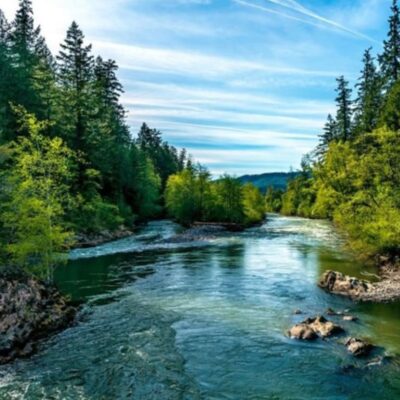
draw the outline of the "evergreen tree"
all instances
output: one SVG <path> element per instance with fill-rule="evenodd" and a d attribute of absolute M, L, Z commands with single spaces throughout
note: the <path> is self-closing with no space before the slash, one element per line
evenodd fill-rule
<path fill-rule="evenodd" d="M 356 86 L 358 89 L 358 94 L 355 103 L 355 111 L 353 131 L 354 135 L 371 132 L 377 125 L 381 103 L 380 81 L 370 48 L 364 52 L 363 63 L 364 66 L 359 81 Z"/>
<path fill-rule="evenodd" d="M 3 12 L 0 9 L 0 140 L 4 141 L 6 134 L 9 105 L 9 94 L 15 79 L 13 79 L 13 70 L 11 66 L 10 42 L 9 38 L 10 32 L 10 26 Z"/>
<path fill-rule="evenodd" d="M 144 123 L 141 128 L 136 142 L 140 149 L 147 154 L 152 161 L 162 181 L 162 186 L 164 189 L 169 176 L 174 174 L 181 170 L 180 162 L 177 150 L 166 142 L 162 140 L 162 135 L 160 131 L 150 128 Z"/>
<path fill-rule="evenodd" d="M 316 149 L 315 154 L 320 160 L 325 154 L 326 153 L 329 146 L 329 145 L 332 141 L 337 139 L 337 124 L 335 120 L 332 116 L 333 115 L 329 114 L 327 120 L 327 121 L 324 127 L 323 132 L 319 137 L 320 138 L 320 142 Z"/>
<path fill-rule="evenodd" d="M 93 58 L 91 54 L 91 45 L 84 46 L 84 36 L 76 22 L 73 22 L 67 32 L 65 42 L 61 44 L 61 51 L 57 57 L 58 63 L 58 78 L 61 85 L 62 93 L 62 130 L 64 135 L 66 135 L 67 142 L 71 148 L 80 152 L 85 156 L 88 150 L 87 145 L 87 130 L 91 109 L 92 102 L 91 93 L 91 83 L 93 75 Z M 83 185 L 85 164 L 82 159 L 79 165 L 79 175 L 78 179 L 79 187 Z"/>
<path fill-rule="evenodd" d="M 389 32 L 383 46 L 384 48 L 383 53 L 379 56 L 379 60 L 383 82 L 385 91 L 387 92 L 397 80 L 400 75 L 400 16 L 399 7 L 396 0 L 393 0 L 392 9 L 392 14 L 389 19 Z"/>
<path fill-rule="evenodd" d="M 342 76 L 337 79 L 338 86 L 336 90 L 337 94 L 336 100 L 337 108 L 336 125 L 337 123 L 337 138 L 340 140 L 346 141 L 350 139 L 351 131 L 352 109 L 351 110 L 352 105 L 351 96 L 352 90 L 348 87 L 349 85 L 348 81 Z"/>
<path fill-rule="evenodd" d="M 21 105 L 30 112 L 42 117 L 42 106 L 40 96 L 35 85 L 34 71 L 38 61 L 38 57 L 35 52 L 38 39 L 40 36 L 40 28 L 35 28 L 33 14 L 32 4 L 31 0 L 20 0 L 18 9 L 10 30 L 8 37 L 9 45 L 9 49 L 11 56 L 11 67 L 13 75 L 12 79 L 13 83 L 7 92 L 7 103 L 4 123 L 8 132 L 7 139 L 14 139 L 16 134 L 27 134 L 18 130 L 18 124 L 9 104 Z"/>
<path fill-rule="evenodd" d="M 67 32 L 66 41 L 60 45 L 62 49 L 57 57 L 59 73 L 59 78 L 63 91 L 63 103 L 65 104 L 63 117 L 66 118 L 67 128 L 66 132 L 72 137 L 68 138 L 75 149 L 84 149 L 85 132 L 88 116 L 88 106 L 90 103 L 90 84 L 93 74 L 93 57 L 91 54 L 91 45 L 84 46 L 84 36 L 76 22 L 73 22 Z"/>

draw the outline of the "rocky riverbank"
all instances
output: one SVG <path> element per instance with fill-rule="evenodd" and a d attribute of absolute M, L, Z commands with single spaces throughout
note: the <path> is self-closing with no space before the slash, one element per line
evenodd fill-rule
<path fill-rule="evenodd" d="M 71 324 L 75 317 L 76 311 L 60 293 L 53 287 L 35 279 L 21 272 L 7 269 L 0 271 L 0 364 L 7 363 L 19 357 L 26 357 L 34 353 L 37 341 L 65 328 Z"/>
<path fill-rule="evenodd" d="M 356 301 L 377 302 L 390 302 L 400 300 L 400 269 L 392 265 L 388 264 L 380 267 L 380 280 L 376 282 L 371 282 L 348 276 L 335 271 L 326 271 L 321 278 L 319 282 L 320 287 L 333 294 L 346 296 Z"/>
<path fill-rule="evenodd" d="M 126 227 L 121 227 L 114 231 L 105 230 L 97 233 L 92 233 L 88 234 L 82 233 L 76 235 L 75 242 L 73 248 L 89 248 L 94 247 L 117 240 L 126 238 L 134 234 L 133 230 L 129 229 Z"/>

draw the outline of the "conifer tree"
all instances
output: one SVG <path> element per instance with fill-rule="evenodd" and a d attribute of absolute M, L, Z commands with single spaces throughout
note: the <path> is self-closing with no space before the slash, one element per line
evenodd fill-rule
<path fill-rule="evenodd" d="M 320 142 L 315 151 L 315 155 L 320 159 L 324 157 L 328 149 L 329 144 L 333 141 L 337 139 L 337 123 L 330 113 L 327 118 L 327 121 L 323 129 L 323 133 L 319 136 Z"/>
<path fill-rule="evenodd" d="M 337 94 L 336 100 L 337 108 L 336 122 L 337 126 L 337 138 L 340 140 L 346 141 L 350 139 L 351 132 L 352 106 L 351 96 L 352 90 L 348 87 L 349 85 L 348 81 L 342 76 L 337 79 L 338 86 L 336 90 Z"/>
<path fill-rule="evenodd" d="M 66 41 L 60 45 L 62 49 L 57 57 L 59 70 L 59 79 L 63 89 L 65 108 L 65 115 L 68 119 L 70 133 L 73 137 L 74 149 L 83 149 L 84 136 L 85 132 L 87 115 L 88 102 L 90 94 L 90 84 L 93 72 L 93 58 L 91 54 L 91 45 L 84 46 L 84 36 L 76 22 L 73 22 L 67 32 Z"/>
<path fill-rule="evenodd" d="M 10 34 L 10 26 L 3 12 L 0 9 L 0 140 L 3 141 L 6 135 L 7 121 L 9 105 L 8 104 L 10 91 L 13 84 L 13 71 L 11 65 L 9 34 Z"/>
<path fill-rule="evenodd" d="M 67 32 L 66 40 L 61 45 L 61 51 L 57 57 L 58 63 L 58 77 L 61 85 L 63 98 L 62 111 L 62 130 L 66 136 L 67 142 L 72 149 L 82 152 L 85 156 L 87 153 L 87 131 L 92 101 L 91 96 L 91 83 L 93 75 L 93 58 L 91 54 L 91 45 L 84 45 L 84 36 L 76 22 L 73 22 Z M 83 185 L 84 166 L 83 162 L 79 163 L 79 184 Z"/>
<path fill-rule="evenodd" d="M 373 132 L 371 131 L 376 128 L 379 116 L 379 112 L 381 104 L 380 80 L 371 51 L 371 47 L 365 51 L 363 59 L 363 69 L 361 72 L 361 76 L 356 86 L 358 90 L 357 98 L 355 102 L 355 111 L 353 132 L 355 137 L 357 134 Z"/>
<path fill-rule="evenodd" d="M 392 9 L 392 14 L 389 19 L 389 32 L 383 46 L 384 48 L 383 52 L 379 57 L 379 62 L 383 81 L 384 89 L 387 93 L 400 76 L 400 12 L 397 0 L 393 0 Z"/>

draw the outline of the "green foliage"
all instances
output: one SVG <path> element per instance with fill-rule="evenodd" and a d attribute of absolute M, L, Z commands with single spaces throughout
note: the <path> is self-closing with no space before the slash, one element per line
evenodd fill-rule
<path fill-rule="evenodd" d="M 178 221 L 188 226 L 195 221 L 246 224 L 250 224 L 263 221 L 265 213 L 264 199 L 260 192 L 257 188 L 250 184 L 243 186 L 236 178 L 226 175 L 216 181 L 212 181 L 209 173 L 203 167 L 187 168 L 169 178 L 166 191 L 166 204 L 169 214 Z"/>
<path fill-rule="evenodd" d="M 120 101 L 123 88 L 117 77 L 118 67 L 114 61 L 93 57 L 91 45 L 85 43 L 84 34 L 75 21 L 70 25 L 59 54 L 53 58 L 39 29 L 35 24 L 31 0 L 20 0 L 15 18 L 10 24 L 0 10 L 0 250 L 0 257 L 7 259 L 11 251 L 14 261 L 30 268 L 34 265 L 45 265 L 49 271 L 57 258 L 53 257 L 75 232 L 94 232 L 117 229 L 121 224 L 132 225 L 137 220 L 145 220 L 163 215 L 162 191 L 169 176 L 185 168 L 188 157 L 185 149 L 180 152 L 162 139 L 161 133 L 144 125 L 137 140 L 133 140 L 126 121 L 126 113 Z M 52 161 L 54 170 L 46 181 L 41 173 L 49 167 Z M 32 170 L 16 171 L 20 164 L 30 161 Z M 40 153 L 44 159 L 32 161 Z M 51 220 L 51 232 L 45 222 Z M 56 168 L 62 165 L 66 168 L 62 172 Z M 58 175 L 63 176 L 63 182 L 57 180 Z M 54 159 L 58 153 L 59 165 Z M 36 174 L 39 184 L 35 188 Z M 34 153 L 34 144 L 39 153 Z M 50 255 L 44 254 L 47 247 Z"/>
<path fill-rule="evenodd" d="M 5 182 L 7 188 L 2 219 L 3 223 L 9 234 L 9 239 L 6 247 L 16 263 L 36 272 L 45 273 L 50 279 L 55 263 L 60 262 L 60 255 L 71 242 L 72 236 L 64 221 L 65 210 L 70 204 L 69 192 L 72 176 L 73 153 L 68 149 L 60 138 L 49 139 L 41 134 L 46 130 L 46 123 L 39 123 L 34 116 L 25 112 L 21 107 L 16 110 L 20 123 L 28 133 L 27 137 L 20 138 L 12 147 L 12 170 L 6 173 Z"/>
<path fill-rule="evenodd" d="M 259 222 L 263 220 L 265 216 L 265 205 L 263 196 L 258 188 L 250 184 L 246 184 L 242 189 L 242 193 L 243 199 L 242 201 L 245 218 L 246 223 L 250 223 L 250 224 Z"/>
<path fill-rule="evenodd" d="M 265 199 L 265 208 L 266 212 L 274 213 L 278 213 L 281 212 L 282 206 L 282 197 L 284 193 L 284 191 L 280 189 L 276 189 L 272 187 L 269 187 L 267 191 Z"/>

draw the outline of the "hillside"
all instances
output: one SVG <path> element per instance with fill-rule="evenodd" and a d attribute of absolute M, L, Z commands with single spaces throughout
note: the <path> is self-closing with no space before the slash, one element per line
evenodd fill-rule
<path fill-rule="evenodd" d="M 238 178 L 242 183 L 251 183 L 257 187 L 264 192 L 268 189 L 267 188 L 272 186 L 277 189 L 286 189 L 288 181 L 296 176 L 295 172 L 286 173 L 284 172 L 278 172 L 276 173 L 266 173 L 258 175 L 245 175 Z"/>

